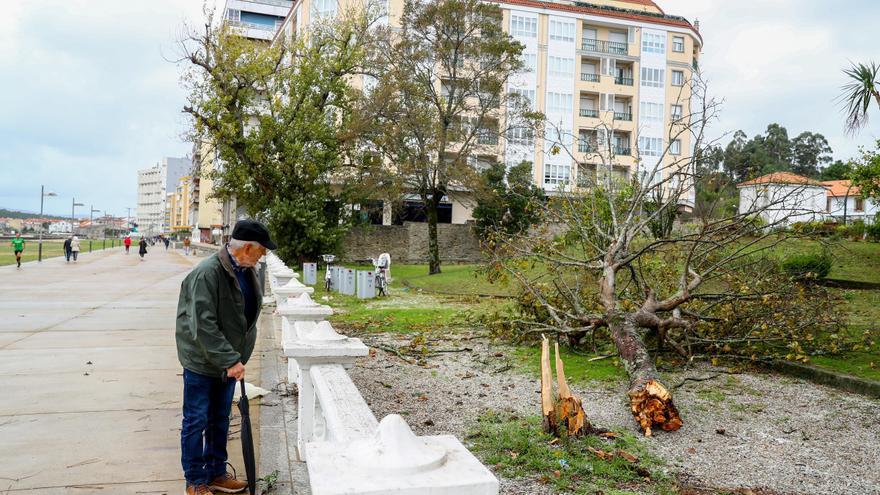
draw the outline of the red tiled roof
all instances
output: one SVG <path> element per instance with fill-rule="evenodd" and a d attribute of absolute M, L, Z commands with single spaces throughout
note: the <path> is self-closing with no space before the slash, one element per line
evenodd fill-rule
<path fill-rule="evenodd" d="M 851 187 L 851 180 L 833 180 L 831 181 L 823 181 L 822 184 L 829 187 L 826 194 L 829 197 L 846 197 L 847 195 L 854 196 L 860 194 L 860 189 L 857 187 Z"/>
<path fill-rule="evenodd" d="M 788 172 L 774 172 L 754 179 L 737 184 L 737 187 L 742 187 L 759 184 L 801 184 L 819 186 L 825 186 L 822 182 L 795 174 Z"/>
<path fill-rule="evenodd" d="M 674 26 L 688 28 L 699 38 L 701 46 L 703 42 L 702 37 L 690 22 L 668 17 L 660 17 L 656 15 L 642 14 L 636 11 L 624 12 L 604 9 L 599 6 L 594 7 L 583 5 L 569 5 L 547 1 L 535 0 L 493 0 L 500 4 L 517 5 L 536 8 L 563 11 L 582 14 L 588 14 L 622 19 L 633 20 Z M 646 6 L 652 5 L 662 12 L 661 8 L 649 0 L 621 0 Z"/>

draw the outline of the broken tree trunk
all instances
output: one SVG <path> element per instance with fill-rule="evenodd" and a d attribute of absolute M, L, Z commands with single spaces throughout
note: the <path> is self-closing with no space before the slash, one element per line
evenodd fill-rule
<path fill-rule="evenodd" d="M 683 423 L 673 402 L 671 394 L 660 381 L 656 369 L 640 334 L 635 315 L 631 313 L 610 321 L 609 326 L 613 340 L 630 379 L 630 388 L 628 392 L 632 414 L 643 430 L 646 436 L 651 436 L 654 428 L 658 427 L 666 431 L 673 431 L 679 429 Z"/>
<path fill-rule="evenodd" d="M 555 343 L 555 357 L 558 393 L 558 398 L 554 400 L 552 388 L 552 371 L 550 367 L 549 342 L 546 338 L 542 336 L 541 375 L 541 389 L 543 424 L 544 431 L 553 434 L 558 437 L 565 436 L 579 436 L 596 431 L 587 419 L 580 399 L 572 394 L 565 378 L 563 362 L 559 354 L 559 345 Z"/>

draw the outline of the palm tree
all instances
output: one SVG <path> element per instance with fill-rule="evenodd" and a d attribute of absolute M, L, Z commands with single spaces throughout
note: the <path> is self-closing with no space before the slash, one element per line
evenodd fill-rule
<path fill-rule="evenodd" d="M 854 134 L 866 125 L 868 121 L 868 110 L 873 96 L 880 108 L 880 96 L 878 74 L 880 66 L 871 61 L 870 65 L 853 63 L 852 68 L 842 70 L 851 80 L 842 87 L 843 93 L 839 98 L 843 102 L 847 113 L 846 126 L 847 132 Z"/>

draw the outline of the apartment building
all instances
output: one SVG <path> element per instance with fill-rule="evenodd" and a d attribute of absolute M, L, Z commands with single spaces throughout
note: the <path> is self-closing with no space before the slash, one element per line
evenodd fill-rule
<path fill-rule="evenodd" d="M 190 172 L 192 164 L 189 158 L 180 158 L 166 157 L 152 167 L 138 171 L 137 221 L 140 231 L 150 235 L 162 233 L 167 230 L 166 215 L 167 192 L 174 189 L 180 177 Z"/>
<path fill-rule="evenodd" d="M 237 29 L 241 35 L 251 39 L 268 41 L 272 39 L 290 11 L 293 1 L 289 0 L 226 0 L 223 17 L 227 24 Z"/>
<path fill-rule="evenodd" d="M 534 109 L 545 114 L 550 124 L 544 136 L 535 136 L 524 130 L 515 130 L 503 139 L 479 143 L 493 148 L 482 156 L 471 157 L 476 165 L 484 158 L 502 160 L 510 166 L 525 160 L 533 162 L 533 180 L 551 194 L 563 188 L 594 183 L 606 174 L 628 179 L 637 173 L 640 180 L 660 181 L 692 155 L 691 135 L 680 130 L 690 114 L 691 89 L 689 84 L 697 68 L 703 42 L 698 27 L 682 17 L 665 13 L 658 4 L 650 0 L 595 0 L 587 2 L 520 0 L 500 0 L 505 30 L 524 46 L 523 59 L 527 70 L 510 79 L 508 90 L 528 98 Z M 312 20 L 335 15 L 340 7 L 336 0 L 297 0 L 278 34 L 289 37 L 306 28 Z M 451 199 L 449 221 L 461 223 L 472 218 L 469 204 Z M 381 21 L 394 25 L 399 22 L 404 0 L 387 0 L 387 15 Z M 679 199 L 685 207 L 693 206 L 693 189 L 689 187 L 687 197 Z M 561 144 L 574 153 L 553 153 L 551 149 Z"/>

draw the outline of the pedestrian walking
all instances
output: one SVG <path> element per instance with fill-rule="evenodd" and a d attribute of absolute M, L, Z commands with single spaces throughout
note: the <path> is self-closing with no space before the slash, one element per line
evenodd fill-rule
<path fill-rule="evenodd" d="M 163 241 L 165 246 L 166 251 L 169 249 L 170 241 L 167 237 L 163 237 Z"/>
<path fill-rule="evenodd" d="M 185 237 L 183 241 L 184 251 L 184 255 L 187 256 L 190 254 L 190 249 L 191 241 L 190 237 Z"/>
<path fill-rule="evenodd" d="M 64 253 L 66 258 L 66 262 L 70 263 L 71 254 L 72 256 L 71 246 L 72 240 L 72 236 L 65 239 L 63 246 Z"/>
<path fill-rule="evenodd" d="M 124 237 L 124 241 L 125 253 L 129 254 L 130 247 L 132 242 L 130 234 L 129 234 Z"/>
<path fill-rule="evenodd" d="M 139 243 L 139 254 L 142 262 L 144 259 L 144 255 L 147 254 L 147 242 L 145 238 L 141 236 L 141 239 Z"/>
<path fill-rule="evenodd" d="M 256 325 L 262 302 L 259 282 L 254 267 L 267 250 L 276 248 L 265 226 L 253 220 L 241 220 L 236 224 L 229 243 L 197 265 L 181 283 L 176 325 L 176 341 L 178 357 L 183 369 L 183 414 L 181 434 L 181 461 L 188 495 L 207 495 L 213 492 L 238 493 L 249 485 L 226 471 L 227 445 L 232 398 L 236 383 L 244 378 L 245 367 L 253 351 L 256 340 Z"/>
<path fill-rule="evenodd" d="M 76 262 L 80 251 L 80 243 L 78 237 L 74 235 L 71 239 L 70 248 L 72 257 L 74 262 Z"/>
<path fill-rule="evenodd" d="M 16 233 L 16 237 L 12 239 L 10 244 L 13 249 L 17 264 L 17 268 L 21 269 L 21 257 L 23 252 L 25 248 L 25 240 L 21 236 L 20 232 Z"/>

